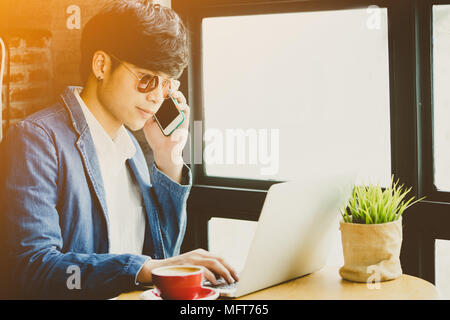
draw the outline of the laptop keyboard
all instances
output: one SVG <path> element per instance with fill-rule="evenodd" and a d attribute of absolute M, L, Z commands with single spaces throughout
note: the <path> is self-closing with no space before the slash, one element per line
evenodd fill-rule
<path fill-rule="evenodd" d="M 232 290 L 236 288 L 238 282 L 236 282 L 229 284 L 225 279 L 221 278 L 216 281 L 219 282 L 215 285 L 214 285 L 209 281 L 207 280 L 203 282 L 203 286 L 208 287 L 215 289 L 228 290 Z"/>

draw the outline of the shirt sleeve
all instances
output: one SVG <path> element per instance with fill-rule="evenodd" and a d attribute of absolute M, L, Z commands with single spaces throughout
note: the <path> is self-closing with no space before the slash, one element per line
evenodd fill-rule
<path fill-rule="evenodd" d="M 163 235 L 163 244 L 166 257 L 174 256 L 179 254 L 183 238 L 185 233 L 187 216 L 186 210 L 187 202 L 192 185 L 192 174 L 190 168 L 185 164 L 183 164 L 182 180 L 181 184 L 173 180 L 157 168 L 155 162 L 153 162 L 152 169 L 152 181 L 154 198 L 156 199 L 157 205 L 160 212 L 159 217 L 161 230 Z"/>

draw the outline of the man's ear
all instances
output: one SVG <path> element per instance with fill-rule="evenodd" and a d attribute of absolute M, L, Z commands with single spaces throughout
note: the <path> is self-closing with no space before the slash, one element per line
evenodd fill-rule
<path fill-rule="evenodd" d="M 108 63 L 110 64 L 109 56 L 103 51 L 98 50 L 94 53 L 92 61 L 92 71 L 95 77 L 99 80 L 103 80 L 109 68 Z"/>

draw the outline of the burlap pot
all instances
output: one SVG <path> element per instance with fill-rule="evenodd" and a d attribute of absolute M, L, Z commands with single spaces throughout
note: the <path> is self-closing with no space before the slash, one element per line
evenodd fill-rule
<path fill-rule="evenodd" d="M 380 224 L 361 224 L 340 222 L 344 259 L 344 266 L 340 268 L 339 272 L 342 278 L 348 280 L 358 282 L 374 282 L 391 280 L 399 277 L 402 273 L 400 261 L 400 254 L 402 239 L 402 221 L 400 216 L 400 219 L 392 222 Z"/>

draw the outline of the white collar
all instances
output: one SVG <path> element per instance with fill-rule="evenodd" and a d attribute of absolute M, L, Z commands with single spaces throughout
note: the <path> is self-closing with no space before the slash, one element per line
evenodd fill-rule
<path fill-rule="evenodd" d="M 131 138 L 123 125 L 120 127 L 115 138 L 111 140 L 111 138 L 89 109 L 81 98 L 79 94 L 82 88 L 78 87 L 79 88 L 74 88 L 73 92 L 81 107 L 90 130 L 94 143 L 96 149 L 99 156 L 108 158 L 115 155 L 123 162 L 133 157 L 136 152 L 136 148 Z"/>

